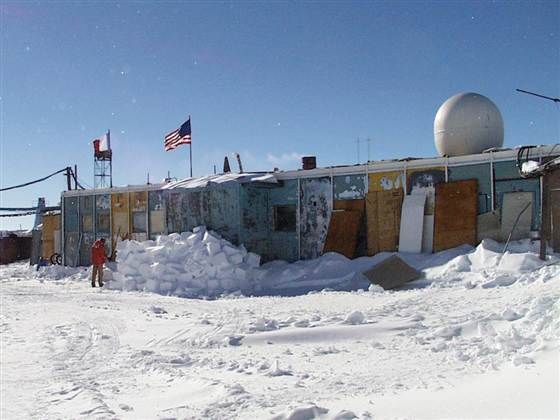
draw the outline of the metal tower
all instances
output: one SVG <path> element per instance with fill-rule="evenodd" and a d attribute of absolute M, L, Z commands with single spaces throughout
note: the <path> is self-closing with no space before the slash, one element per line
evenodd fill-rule
<path fill-rule="evenodd" d="M 112 152 L 110 144 L 110 131 L 108 130 L 106 134 L 103 135 L 101 139 L 96 139 L 93 141 L 94 149 L 94 188 L 112 188 Z"/>

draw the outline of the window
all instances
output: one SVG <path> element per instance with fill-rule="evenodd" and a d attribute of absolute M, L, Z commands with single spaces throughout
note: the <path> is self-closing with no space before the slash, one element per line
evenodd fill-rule
<path fill-rule="evenodd" d="M 296 205 L 279 205 L 274 207 L 274 231 L 296 231 Z"/>

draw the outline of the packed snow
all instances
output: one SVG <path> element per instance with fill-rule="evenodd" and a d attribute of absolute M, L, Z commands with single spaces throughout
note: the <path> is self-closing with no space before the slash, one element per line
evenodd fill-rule
<path fill-rule="evenodd" d="M 332 252 L 315 260 L 290 263 L 275 261 L 260 265 L 259 257 L 201 227 L 192 232 L 162 236 L 155 241 L 118 243 L 116 264 L 108 264 L 105 288 L 90 288 L 91 269 L 53 266 L 39 268 L 20 263 L 2 267 L 1 418 L 204 418 L 323 419 L 523 417 L 528 418 L 559 418 L 560 258 L 554 254 L 545 261 L 538 259 L 538 242 L 522 241 L 512 243 L 503 254 L 503 244 L 485 240 L 477 247 L 463 246 L 435 254 L 398 254 L 406 262 L 422 272 L 422 278 L 390 292 L 369 283 L 361 273 L 392 254 L 386 253 L 350 260 Z"/>

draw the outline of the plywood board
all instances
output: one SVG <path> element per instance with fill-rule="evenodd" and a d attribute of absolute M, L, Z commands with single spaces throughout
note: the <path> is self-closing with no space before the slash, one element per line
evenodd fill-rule
<path fill-rule="evenodd" d="M 382 261 L 369 270 L 363 273 L 368 279 L 372 283 L 380 286 L 387 290 L 395 288 L 417 279 L 421 277 L 421 273 L 407 264 L 400 258 L 396 255 L 394 255 Z"/>
<path fill-rule="evenodd" d="M 116 243 L 117 237 L 122 239 L 128 237 L 130 232 L 129 199 L 129 193 L 117 193 L 111 195 L 112 218 L 112 237 L 113 243 Z"/>
<path fill-rule="evenodd" d="M 426 202 L 426 195 L 422 190 L 417 193 L 409 195 L 404 197 L 401 215 L 401 220 L 399 236 L 399 252 L 421 253 L 422 249 L 422 240 L 425 204 Z"/>
<path fill-rule="evenodd" d="M 531 229 L 533 214 L 533 202 L 534 196 L 533 192 L 511 192 L 504 193 L 502 206 L 501 231 L 501 236 L 503 240 L 507 240 L 511 232 L 511 240 L 515 240 L 529 237 L 529 233 Z"/>
<path fill-rule="evenodd" d="M 324 247 L 322 253 L 331 252 L 337 252 L 349 258 L 354 258 L 358 242 L 359 231 L 362 224 L 363 212 L 352 210 L 336 210 L 332 212 Z"/>
<path fill-rule="evenodd" d="M 43 216 L 42 241 L 42 257 L 46 259 L 50 259 L 50 256 L 55 253 L 55 231 L 59 231 L 60 227 L 60 222 L 61 216 L 58 214 L 47 214 Z"/>
<path fill-rule="evenodd" d="M 466 180 L 446 183 L 436 185 L 435 210 L 434 233 L 434 251 L 436 252 L 458 246 L 464 244 L 476 245 L 477 207 L 477 180 Z"/>
<path fill-rule="evenodd" d="M 394 251 L 397 249 L 403 193 L 403 189 L 395 189 L 397 190 L 377 191 L 371 191 L 366 196 L 367 255 L 373 255 L 382 251 Z"/>

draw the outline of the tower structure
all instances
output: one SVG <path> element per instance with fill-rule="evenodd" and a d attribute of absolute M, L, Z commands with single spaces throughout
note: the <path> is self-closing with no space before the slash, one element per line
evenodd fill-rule
<path fill-rule="evenodd" d="M 94 150 L 94 188 L 112 188 L 113 185 L 112 180 L 112 152 L 110 142 L 110 130 L 99 139 L 95 139 L 93 142 Z"/>

